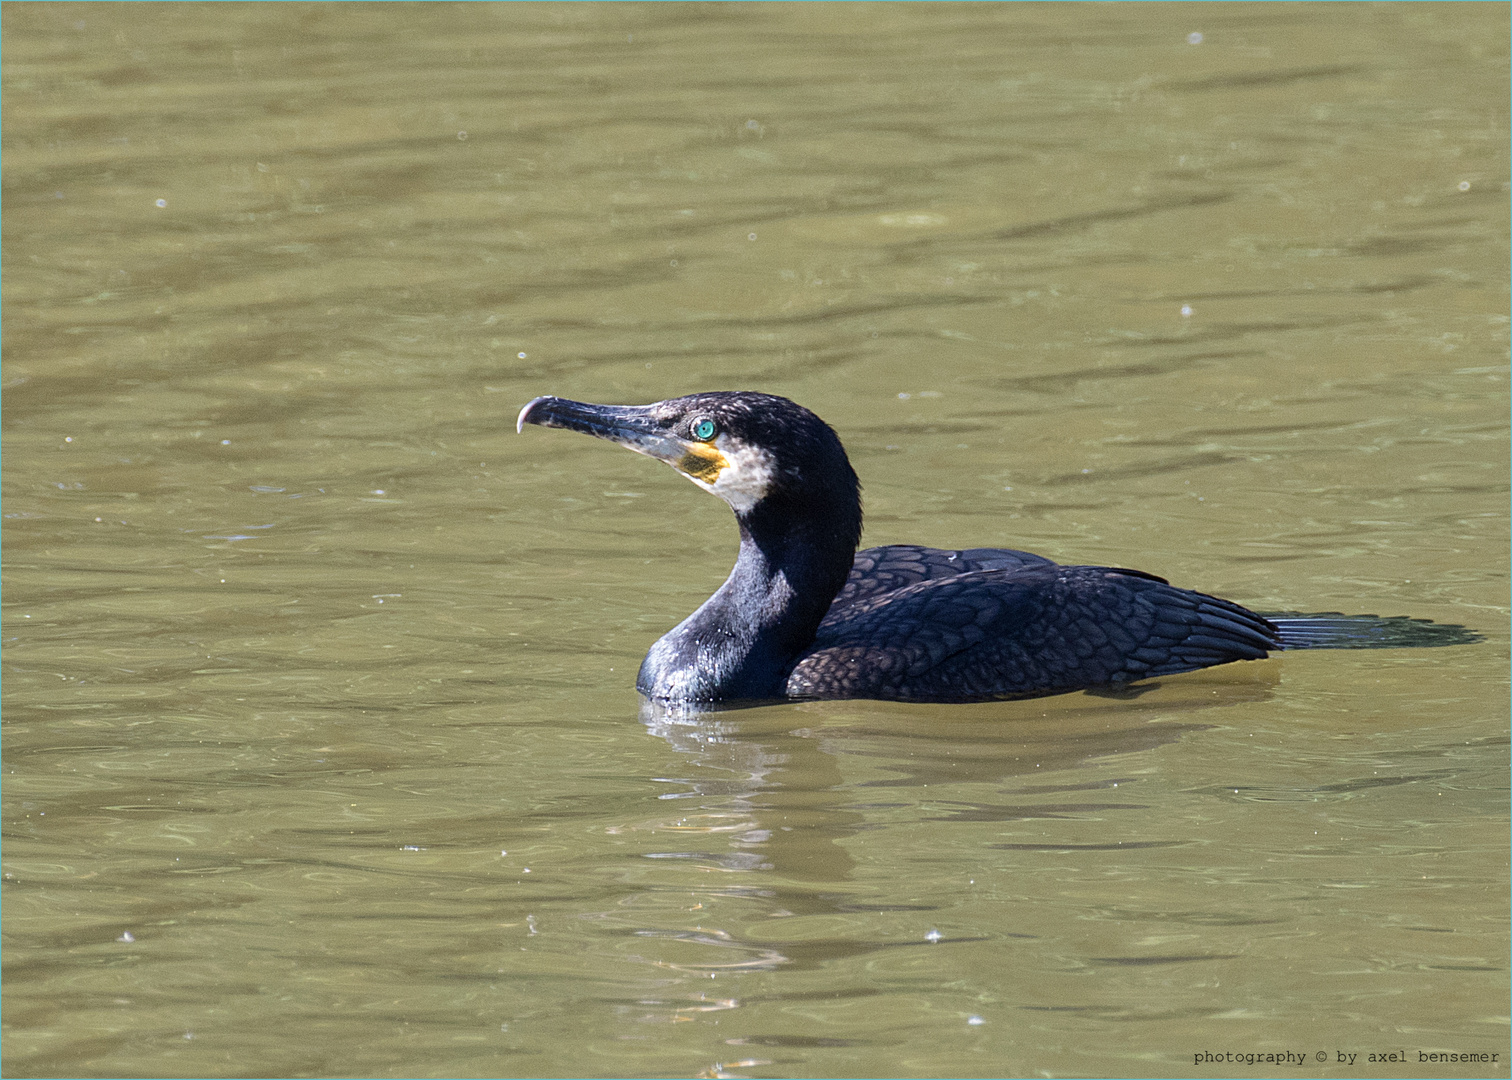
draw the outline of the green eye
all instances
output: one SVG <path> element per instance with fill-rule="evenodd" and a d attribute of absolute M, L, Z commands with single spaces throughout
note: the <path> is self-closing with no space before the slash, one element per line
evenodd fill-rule
<path fill-rule="evenodd" d="M 692 434 L 697 440 L 707 441 L 713 438 L 717 430 L 717 426 L 713 420 L 705 418 L 698 421 L 692 426 Z"/>

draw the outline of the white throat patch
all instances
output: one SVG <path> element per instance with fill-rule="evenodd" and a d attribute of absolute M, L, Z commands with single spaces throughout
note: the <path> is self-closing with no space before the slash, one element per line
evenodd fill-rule
<path fill-rule="evenodd" d="M 763 449 L 737 442 L 722 434 L 711 443 L 723 459 L 724 464 L 712 481 L 687 474 L 698 486 L 722 498 L 739 514 L 748 511 L 766 495 L 774 477 L 774 464 L 772 456 Z"/>

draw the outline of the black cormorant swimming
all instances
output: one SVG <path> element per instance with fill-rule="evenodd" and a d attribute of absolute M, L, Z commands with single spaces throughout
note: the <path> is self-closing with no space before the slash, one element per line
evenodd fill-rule
<path fill-rule="evenodd" d="M 1400 617 L 1258 614 L 1232 602 L 1180 588 L 1146 572 L 1111 567 L 1059 565 L 1041 556 L 1005 549 L 942 550 L 901 544 L 856 551 L 863 525 L 858 480 L 838 437 L 817 415 L 785 398 L 754 392 L 709 392 L 638 406 L 587 404 L 546 395 L 525 405 L 516 424 L 564 428 L 603 438 L 664 462 L 733 508 L 740 533 L 739 555 L 728 579 L 701 607 L 652 646 L 638 672 L 637 689 L 653 701 L 694 704 L 778 699 L 857 698 L 950 702 L 1033 697 L 1082 690 L 1117 690 L 1134 681 L 1261 657 L 1280 649 L 1457 644 L 1480 639 L 1466 629 Z"/>

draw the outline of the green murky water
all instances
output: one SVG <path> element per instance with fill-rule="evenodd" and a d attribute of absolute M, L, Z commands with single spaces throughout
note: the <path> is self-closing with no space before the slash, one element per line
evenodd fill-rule
<path fill-rule="evenodd" d="M 1198 1062 L 1201 1053 L 1305 1054 L 1287 1075 L 1507 1075 L 1507 9 L 1505 5 L 8 5 L 4 28 L 4 1048 L 7 1075 L 740 1076 L 1274 1075 L 1279 1065 Z M 515 411 L 537 393 L 632 403 L 722 386 L 781 392 L 818 410 L 844 437 L 866 488 L 869 542 L 1020 546 L 1066 561 L 1129 564 L 1257 607 L 1409 614 L 1475 626 L 1488 641 L 1453 649 L 1301 654 L 1169 679 L 1133 702 L 1087 697 L 956 707 L 847 702 L 763 708 L 688 723 L 642 714 L 632 681 L 642 652 L 722 581 L 735 547 L 728 510 L 654 463 L 563 432 L 512 432 Z M 1423 1063 L 1423 1052 L 1499 1052 L 1496 1064 Z"/>

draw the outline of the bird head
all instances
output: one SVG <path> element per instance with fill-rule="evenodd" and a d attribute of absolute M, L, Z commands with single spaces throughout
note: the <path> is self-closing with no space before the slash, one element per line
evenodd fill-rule
<path fill-rule="evenodd" d="M 859 484 L 837 435 L 816 414 L 785 398 L 756 392 L 721 391 L 696 394 L 638 406 L 589 404 L 551 396 L 539 397 L 525 405 L 518 417 L 517 431 L 527 424 L 564 428 L 603 438 L 666 463 L 705 490 L 723 498 L 743 521 L 768 510 L 792 519 L 826 517 L 844 529 L 853 517 L 855 537 L 859 538 Z"/>

